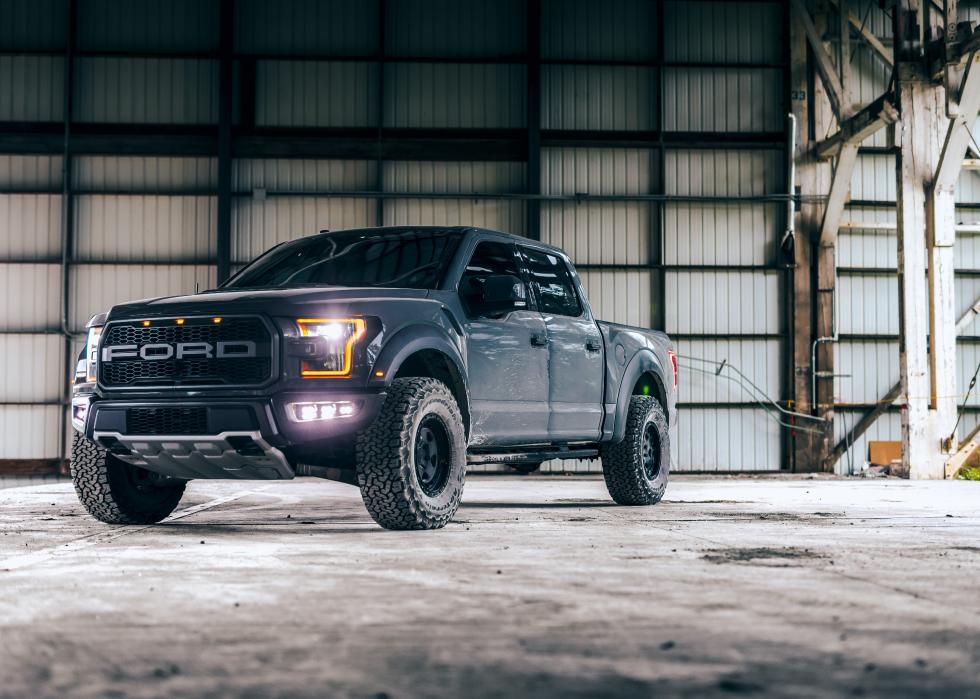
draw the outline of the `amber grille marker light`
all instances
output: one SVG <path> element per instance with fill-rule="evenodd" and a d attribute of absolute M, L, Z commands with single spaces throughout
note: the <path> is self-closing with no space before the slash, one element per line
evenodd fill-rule
<path fill-rule="evenodd" d="M 303 336 L 318 336 L 312 330 L 312 326 L 318 326 L 335 324 L 339 326 L 353 327 L 353 331 L 348 330 L 348 335 L 345 341 L 343 363 L 342 368 L 338 370 L 310 369 L 308 362 L 304 362 L 300 374 L 305 378 L 342 378 L 351 376 L 352 366 L 353 346 L 360 337 L 365 333 L 366 324 L 363 318 L 301 318 L 296 321 Z"/>

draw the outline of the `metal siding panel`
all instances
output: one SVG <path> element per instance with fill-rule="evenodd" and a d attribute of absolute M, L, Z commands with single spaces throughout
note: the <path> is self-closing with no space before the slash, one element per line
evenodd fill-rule
<path fill-rule="evenodd" d="M 502 162 L 480 162 L 388 161 L 384 163 L 383 188 L 387 192 L 440 193 L 473 193 L 490 194 L 524 192 L 524 163 Z"/>
<path fill-rule="evenodd" d="M 64 110 L 64 61 L 60 57 L 44 56 L 0 56 L 0 121 L 21 122 L 43 122 L 62 121 Z"/>
<path fill-rule="evenodd" d="M 740 333 L 749 334 L 780 333 L 779 274 L 775 272 L 731 272 L 667 271 L 666 276 L 667 297 L 665 301 L 667 331 L 682 334 Z"/>
<path fill-rule="evenodd" d="M 685 427 L 679 431 L 679 442 L 673 451 L 676 462 L 675 471 L 777 471 L 780 467 L 780 427 L 764 410 L 751 408 L 736 409 L 693 408 L 684 410 L 677 421 Z"/>
<path fill-rule="evenodd" d="M 233 162 L 232 187 L 236 190 L 252 191 L 264 189 L 269 192 L 365 191 L 375 188 L 377 183 L 377 165 L 375 161 L 359 160 L 307 160 L 285 159 L 240 159 Z"/>
<path fill-rule="evenodd" d="M 640 270 L 619 271 L 607 270 L 579 270 L 579 275 L 589 300 L 594 315 L 597 319 L 640 327 L 651 327 L 651 319 L 652 272 Z"/>
<path fill-rule="evenodd" d="M 61 424 L 61 406 L 4 406 L 0 405 L 0 459 L 59 459 L 61 448 L 60 432 Z"/>
<path fill-rule="evenodd" d="M 852 176 L 850 198 L 854 200 L 863 200 L 889 202 L 896 202 L 896 164 L 894 156 L 874 154 L 861 154 L 858 158 L 854 172 Z"/>
<path fill-rule="evenodd" d="M 674 342 L 678 354 L 680 366 L 680 401 L 687 403 L 712 403 L 745 402 L 755 400 L 757 395 L 748 387 L 741 386 L 734 373 L 726 372 L 717 375 L 717 362 L 723 362 L 740 371 L 769 397 L 777 401 L 781 393 L 781 340 L 745 339 L 691 340 L 679 339 Z"/>
<path fill-rule="evenodd" d="M 785 190 L 784 157 L 780 151 L 770 150 L 672 150 L 666 152 L 666 191 L 668 195 L 689 196 L 761 196 Z"/>
<path fill-rule="evenodd" d="M 543 202 L 541 209 L 541 240 L 564 249 L 576 264 L 645 264 L 651 260 L 651 233 L 653 226 L 654 206 L 643 202 Z"/>
<path fill-rule="evenodd" d="M 194 124 L 217 123 L 218 93 L 217 87 L 218 63 L 212 60 L 155 58 L 119 58 L 90 57 L 77 59 L 74 98 L 75 120 L 82 122 L 172 124 Z"/>
<path fill-rule="evenodd" d="M 664 233 L 664 259 L 667 264 L 690 265 L 697 264 L 720 265 L 762 265 L 772 262 L 777 241 L 776 232 L 783 218 L 781 204 L 707 204 L 667 203 L 665 212 Z"/>
<path fill-rule="evenodd" d="M 242 198 L 234 200 L 232 212 L 232 260 L 237 263 L 248 262 L 276 244 L 314 234 L 323 229 L 334 230 L 365 227 L 376 225 L 376 200 L 367 198 L 332 198 L 306 196 L 298 197 Z"/>
<path fill-rule="evenodd" d="M 61 195 L 0 194 L 0 261 L 49 261 L 60 257 L 62 240 L 62 222 L 61 205 L 62 199 Z"/>
<path fill-rule="evenodd" d="M 511 200 L 435 199 L 390 199 L 385 201 L 383 225 L 426 225 L 449 226 L 476 226 L 521 235 L 525 232 L 525 224 L 524 202 Z"/>
<path fill-rule="evenodd" d="M 156 0 L 84 0 L 78 13 L 77 44 L 80 50 L 152 52 L 182 52 L 217 50 L 219 2 L 194 0 L 169 0 L 163 3 Z"/>
<path fill-rule="evenodd" d="M 369 56 L 377 53 L 379 32 L 378 3 L 346 0 L 279 0 L 272 2 L 265 0 L 236 0 L 235 49 L 240 52 L 269 55 L 336 55 Z"/>
<path fill-rule="evenodd" d="M 64 383 L 69 378 L 65 376 L 64 351 L 65 344 L 63 335 L 57 334 L 0 334 L 0 357 L 4 357 L 4 371 L 0 379 L 0 402 L 60 402 Z"/>
<path fill-rule="evenodd" d="M 541 69 L 542 92 L 541 96 L 542 128 L 564 130 L 651 130 L 657 128 L 657 100 L 654 77 L 655 72 L 652 68 L 617 66 L 544 65 Z"/>
<path fill-rule="evenodd" d="M 782 34 L 782 9 L 777 2 L 685 2 L 667 2 L 665 8 L 665 56 L 668 61 L 689 62 L 778 62 L 782 59 L 780 42 L 774 39 Z"/>
<path fill-rule="evenodd" d="M 303 127 L 361 127 L 377 125 L 377 99 L 378 65 L 366 62 L 273 61 L 263 60 L 257 62 L 256 77 L 256 126 Z"/>
<path fill-rule="evenodd" d="M 838 234 L 837 264 L 841 267 L 857 267 L 897 269 L 897 236 L 895 230 L 883 230 L 871 228 L 875 224 L 889 223 L 894 227 L 896 219 L 896 209 L 868 208 L 852 208 L 845 212 L 842 219 L 854 223 L 869 223 L 869 228 L 851 228 L 841 229 Z"/>
<path fill-rule="evenodd" d="M 0 188 L 13 189 L 52 189 L 60 191 L 62 176 L 62 158 L 58 156 L 32 155 L 0 155 Z"/>
<path fill-rule="evenodd" d="M 140 190 L 156 190 L 164 193 L 169 190 L 211 190 L 217 188 L 217 159 L 205 157 L 104 156 L 79 155 L 73 158 L 74 186 L 77 190 L 100 190 L 117 191 Z"/>
<path fill-rule="evenodd" d="M 598 195 L 638 195 L 651 193 L 658 177 L 656 152 L 648 149 L 604 148 L 543 148 L 541 155 L 541 166 L 542 172 L 541 189 L 544 194 L 573 195 L 583 193 Z"/>
<path fill-rule="evenodd" d="M 785 116 L 783 112 L 783 77 L 781 69 L 719 68 L 673 68 L 667 70 L 664 77 L 664 130 L 669 131 L 694 132 L 779 132 L 785 128 Z M 740 105 L 736 110 L 730 105 Z"/>
<path fill-rule="evenodd" d="M 842 341 L 835 344 L 835 355 L 834 370 L 838 375 L 835 379 L 835 401 L 843 403 L 874 403 L 899 380 L 898 342 L 878 342 Z"/>
<path fill-rule="evenodd" d="M 90 317 L 98 313 L 107 311 L 114 305 L 135 300 L 193 293 L 197 285 L 202 289 L 213 288 L 216 283 L 216 268 L 212 265 L 152 265 L 148 264 L 116 265 L 80 264 L 72 267 L 70 278 L 70 327 L 73 332 L 81 332 Z"/>
<path fill-rule="evenodd" d="M 598 60 L 655 60 L 657 53 L 656 10 L 655 3 L 644 0 L 607 0 L 601 3 L 590 0 L 542 0 L 541 5 L 541 56 L 546 59 Z"/>
<path fill-rule="evenodd" d="M 526 114 L 525 67 L 520 65 L 498 64 L 393 63 L 385 66 L 384 125 L 390 127 L 423 128 L 518 128 L 525 126 Z"/>
<path fill-rule="evenodd" d="M 211 260 L 216 254 L 217 197 L 105 195 L 83 195 L 76 198 L 75 233 L 75 258 L 82 262 L 166 262 Z"/>
<path fill-rule="evenodd" d="M 399 0 L 386 4 L 385 51 L 387 56 L 410 57 L 494 57 L 523 55 L 525 44 L 524 3 L 520 0 Z"/>
<path fill-rule="evenodd" d="M 840 276 L 837 281 L 837 300 L 839 332 L 843 334 L 898 334 L 898 300 L 897 277 L 869 276 L 848 276 Z"/>
<path fill-rule="evenodd" d="M 3 0 L 0 4 L 0 46 L 7 50 L 62 50 L 66 44 L 67 4 L 64 0 L 32 0 L 28 3 L 21 0 Z"/>
<path fill-rule="evenodd" d="M 60 265 L 50 264 L 25 264 L 0 264 L 0 330 L 5 331 L 26 332 L 52 330 L 58 328 L 60 324 L 61 290 Z"/>

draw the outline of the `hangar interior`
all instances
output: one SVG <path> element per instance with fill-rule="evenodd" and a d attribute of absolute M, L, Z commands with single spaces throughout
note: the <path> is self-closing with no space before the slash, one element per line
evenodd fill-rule
<path fill-rule="evenodd" d="M 0 350 L 8 369 L 0 380 L 0 470 L 54 467 L 66 451 L 66 383 L 88 318 L 119 301 L 208 289 L 275 243 L 327 229 L 399 224 L 477 225 L 520 234 L 564 247 L 576 262 L 597 318 L 667 330 L 681 355 L 680 425 L 673 453 L 673 471 L 858 471 L 870 439 L 900 439 L 902 401 L 886 400 L 899 375 L 899 298 L 895 127 L 884 126 L 853 147 L 855 165 L 844 192 L 836 247 L 819 247 L 811 224 L 828 199 L 832 156 L 809 171 L 799 166 L 804 149 L 836 131 L 813 46 L 846 84 L 850 113 L 862 114 L 893 86 L 893 10 L 888 2 L 831 0 L 754 2 L 655 0 L 291 0 L 273 3 L 262 0 L 0 0 Z M 955 301 L 959 317 L 980 298 L 980 179 L 965 168 L 956 187 Z M 956 388 L 962 395 L 980 358 L 980 331 L 967 324 L 956 341 Z M 958 427 L 962 437 L 977 424 L 980 396 L 971 396 Z M 959 20 L 980 19 L 980 8 L 960 2 Z M 596 470 L 598 463 L 552 464 L 553 470 Z M 873 412 L 875 418 L 859 436 L 854 428 Z"/>

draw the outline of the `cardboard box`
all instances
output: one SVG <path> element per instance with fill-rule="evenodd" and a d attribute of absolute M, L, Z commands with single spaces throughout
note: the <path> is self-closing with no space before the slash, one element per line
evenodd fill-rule
<path fill-rule="evenodd" d="M 902 445 L 900 441 L 870 441 L 868 444 L 868 460 L 871 465 L 884 466 L 888 466 L 894 461 L 901 461 L 902 457 Z"/>

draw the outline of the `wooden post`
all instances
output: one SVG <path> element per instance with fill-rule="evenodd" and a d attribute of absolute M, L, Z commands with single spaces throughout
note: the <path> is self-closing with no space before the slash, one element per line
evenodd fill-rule
<path fill-rule="evenodd" d="M 902 114 L 897 174 L 897 193 L 900 384 L 907 401 L 902 413 L 903 462 L 913 478 L 942 478 L 950 446 L 944 443 L 955 417 L 955 319 L 953 313 L 953 283 L 952 244 L 954 235 L 952 192 L 935 195 L 929 190 L 937 171 L 943 136 L 948 129 L 944 89 L 931 83 L 920 61 L 900 61 L 898 65 L 898 97 Z M 928 284 L 926 277 L 926 254 L 928 242 L 930 262 Z M 928 324 L 923 304 L 927 299 L 931 312 Z M 933 346 L 930 352 L 926 342 L 930 329 Z M 939 357 L 940 350 L 948 356 Z"/>
<path fill-rule="evenodd" d="M 831 168 L 829 161 L 817 157 L 813 149 L 815 142 L 827 132 L 833 116 L 824 88 L 811 69 L 813 65 L 807 34 L 815 25 L 800 4 L 794 2 L 791 6 L 791 92 L 793 113 L 796 118 L 796 165 L 798 194 L 807 196 L 827 194 L 830 186 Z M 821 200 L 809 199 L 801 202 L 795 215 L 796 240 L 794 250 L 792 330 L 792 386 L 795 411 L 812 412 L 815 400 L 811 387 L 811 350 L 815 335 L 817 297 L 814 268 L 818 256 L 817 245 L 826 207 Z M 808 432 L 794 432 L 792 446 L 793 471 L 808 472 L 821 470 L 824 439 Z"/>

